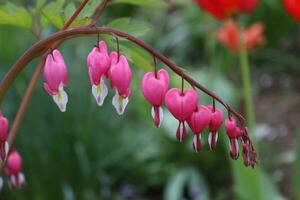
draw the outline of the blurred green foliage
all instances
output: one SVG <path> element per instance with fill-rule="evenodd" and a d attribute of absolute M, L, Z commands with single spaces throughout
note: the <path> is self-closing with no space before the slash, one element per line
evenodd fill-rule
<path fill-rule="evenodd" d="M 81 38 L 66 42 L 60 47 L 69 68 L 69 83 L 67 90 L 69 101 L 66 113 L 60 113 L 50 98 L 43 89 L 41 80 L 35 92 L 19 132 L 15 147 L 24 156 L 24 170 L 27 181 L 25 188 L 14 192 L 5 187 L 1 194 L 1 199 L 50 199 L 154 199 L 177 200 L 188 199 L 192 200 L 259 199 L 283 199 L 277 188 L 261 166 L 256 170 L 247 169 L 240 163 L 229 160 L 226 135 L 221 131 L 217 152 L 211 153 L 207 146 L 207 134 L 204 134 L 204 148 L 199 155 L 193 152 L 191 132 L 186 142 L 179 144 L 175 139 L 176 120 L 165 112 L 165 120 L 161 129 L 155 129 L 150 116 L 150 107 L 143 98 L 140 91 L 141 74 L 152 69 L 152 58 L 143 50 L 125 40 L 121 40 L 121 52 L 127 56 L 134 72 L 134 79 L 132 85 L 132 95 L 124 116 L 118 116 L 111 104 L 112 90 L 101 108 L 97 107 L 92 96 L 85 64 L 86 56 L 96 42 L 95 38 Z M 237 56 L 216 43 L 213 33 L 220 24 L 196 7 L 192 1 L 180 0 L 167 1 L 153 0 L 116 0 L 107 11 L 99 24 L 118 29 L 142 38 L 180 66 L 186 68 L 188 73 L 208 88 L 214 91 L 228 102 L 238 107 L 241 94 Z M 45 37 L 62 27 L 80 1 L 67 1 L 63 0 L 49 1 L 44 0 L 30 1 L 4 1 L 0 8 L 0 72 L 2 77 L 19 56 L 36 41 L 36 36 Z M 247 25 L 254 21 L 261 20 L 266 24 L 267 45 L 251 54 L 253 74 L 262 73 L 284 73 L 299 74 L 299 67 L 300 62 L 292 48 L 281 50 L 282 42 L 300 33 L 299 27 L 289 18 L 278 1 L 266 0 L 261 2 L 254 14 L 241 17 L 241 23 Z M 8 94 L 1 107 L 12 123 L 24 92 L 36 65 L 34 60 L 18 78 Z M 87 25 L 99 1 L 92 0 L 72 26 Z M 101 36 L 109 45 L 110 50 L 115 50 L 115 39 L 108 36 Z M 171 81 L 173 86 L 180 86 L 180 78 L 172 74 Z M 201 104 L 208 104 L 212 101 L 201 93 Z"/>

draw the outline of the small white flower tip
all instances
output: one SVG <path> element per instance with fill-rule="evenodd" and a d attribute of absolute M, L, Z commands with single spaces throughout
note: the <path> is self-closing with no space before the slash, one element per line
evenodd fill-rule
<path fill-rule="evenodd" d="M 25 185 L 26 179 L 25 181 L 25 177 L 23 173 L 20 173 L 18 179 L 19 177 L 19 184 L 21 188 L 23 185 Z"/>
<path fill-rule="evenodd" d="M 3 179 L 4 178 L 0 177 L 0 192 L 2 189 L 4 184 Z"/>
<path fill-rule="evenodd" d="M 64 90 L 62 84 L 59 89 L 59 92 L 55 95 L 53 97 L 54 102 L 56 103 L 59 108 L 61 112 L 65 112 L 66 111 L 66 107 L 68 100 L 68 96 L 66 92 Z"/>
<path fill-rule="evenodd" d="M 151 110 L 151 114 L 153 119 L 154 119 L 155 125 L 157 125 L 157 127 L 160 127 L 162 123 L 163 119 L 164 116 L 162 115 L 164 114 L 163 111 L 162 107 L 158 107 L 158 112 L 154 112 L 156 111 L 154 105 Z M 157 123 L 156 121 L 158 118 L 158 124 L 155 123 Z M 156 116 L 157 115 L 159 116 Z"/>
<path fill-rule="evenodd" d="M 106 97 L 108 93 L 108 90 L 104 80 L 102 78 L 101 81 L 99 85 L 93 85 L 92 88 L 92 93 L 96 101 L 99 106 L 102 106 Z"/>
<path fill-rule="evenodd" d="M 114 97 L 113 98 L 112 103 L 116 110 L 119 115 L 123 115 L 126 107 L 129 101 L 129 98 L 128 97 L 126 98 L 125 99 L 120 96 L 119 95 L 117 91 L 116 92 L 116 93 Z"/>

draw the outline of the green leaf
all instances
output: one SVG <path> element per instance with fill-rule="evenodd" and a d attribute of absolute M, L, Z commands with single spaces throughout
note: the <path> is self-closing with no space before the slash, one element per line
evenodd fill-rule
<path fill-rule="evenodd" d="M 82 26 L 84 26 L 90 24 L 91 20 L 90 18 L 81 18 L 83 19 L 76 20 L 71 24 L 71 28 Z"/>
<path fill-rule="evenodd" d="M 81 12 L 78 17 L 78 19 L 87 18 L 93 17 L 92 16 L 96 10 L 98 5 L 103 1 L 95 0 L 90 0 Z"/>
<path fill-rule="evenodd" d="M 201 174 L 196 170 L 192 168 L 186 168 L 179 170 L 172 174 L 166 186 L 164 193 L 164 199 L 167 200 L 179 200 L 184 199 L 184 191 L 187 185 L 189 194 L 192 198 L 192 200 L 208 200 L 210 199 L 207 187 L 205 182 Z"/>
<path fill-rule="evenodd" d="M 63 0 L 57 0 L 59 1 L 52 2 L 48 4 L 42 9 L 42 13 L 50 22 L 52 24 L 56 27 L 60 29 L 61 28 L 62 28 L 64 23 L 62 18 L 63 8 L 62 10 L 65 1 Z"/>
<path fill-rule="evenodd" d="M 10 25 L 24 28 L 28 30 L 31 30 L 32 28 L 32 17 L 29 12 L 25 9 L 21 7 L 14 5 L 13 3 L 7 2 L 5 5 L 0 7 L 0 26 L 1 24 L 6 25 Z"/>
<path fill-rule="evenodd" d="M 36 7 L 37 8 L 41 8 L 46 2 L 46 0 L 37 0 Z"/>
<path fill-rule="evenodd" d="M 118 3 L 123 3 L 139 6 L 149 7 L 158 8 L 164 8 L 168 7 L 168 4 L 166 2 L 159 0 L 116 0 L 113 2 Z"/>
<path fill-rule="evenodd" d="M 108 27 L 120 30 L 132 35 L 139 37 L 145 35 L 150 29 L 149 25 L 145 23 L 141 22 L 131 21 L 131 19 L 129 18 L 119 18 L 114 20 L 107 25 Z"/>
<path fill-rule="evenodd" d="M 133 62 L 133 64 L 142 69 L 145 71 L 150 71 L 152 68 L 153 70 L 153 65 L 151 64 L 152 60 L 150 55 L 146 52 L 140 48 L 138 47 L 133 46 L 129 46 L 127 47 L 123 46 L 121 50 L 121 53 L 130 58 L 131 62 Z"/>
<path fill-rule="evenodd" d="M 139 68 L 145 71 L 150 71 L 152 68 L 153 70 L 152 59 L 153 59 L 151 55 L 147 52 L 141 48 L 132 43 L 125 40 L 120 40 L 120 52 L 127 57 L 128 61 L 135 65 Z M 115 39 L 111 36 L 105 35 L 101 35 L 101 39 L 105 41 L 108 45 L 109 49 L 116 49 L 116 43 Z"/>
<path fill-rule="evenodd" d="M 270 199 L 279 200 L 283 200 L 283 198 L 274 184 L 260 166 L 256 166 L 256 168 L 252 169 L 248 167 L 245 167 L 243 163 L 242 158 L 237 161 L 231 162 L 232 166 L 232 170 L 234 175 L 235 185 L 235 190 L 238 197 L 237 199 L 244 200 L 254 200 L 252 199 L 261 200 Z"/>

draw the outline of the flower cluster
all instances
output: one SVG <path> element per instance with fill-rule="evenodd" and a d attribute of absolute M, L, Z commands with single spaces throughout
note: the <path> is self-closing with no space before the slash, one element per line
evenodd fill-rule
<path fill-rule="evenodd" d="M 4 175 L 8 178 L 8 186 L 12 189 L 19 188 L 24 185 L 25 181 L 25 177 L 24 176 L 22 172 L 21 174 L 22 164 L 22 160 L 21 155 L 15 150 L 11 150 L 9 153 L 9 145 L 7 141 L 8 124 L 8 120 L 4 117 L 2 113 L 0 113 L 0 160 L 7 163 L 7 165 L 4 171 Z M 4 182 L 1 176 L 0 179 L 0 192 L 3 187 L 4 183 Z"/>
<path fill-rule="evenodd" d="M 240 30 L 240 29 L 236 23 L 232 20 L 229 20 L 224 23 L 224 25 L 218 30 L 217 35 L 217 40 L 232 50 L 232 51 L 239 52 L 240 50 L 241 43 L 242 43 L 247 51 L 250 51 L 261 45 L 265 44 L 265 39 L 263 35 L 264 29 L 264 23 L 260 22 L 255 23 L 246 29 L 244 30 Z"/>
<path fill-rule="evenodd" d="M 296 21 L 300 22 L 300 0 L 283 0 L 283 2 L 284 6 L 287 11 Z"/>
<path fill-rule="evenodd" d="M 125 56 L 114 51 L 109 54 L 106 43 L 104 41 L 100 41 L 89 54 L 87 58 L 87 66 L 90 80 L 92 87 L 92 93 L 98 105 L 102 106 L 105 99 L 108 93 L 108 89 L 105 83 L 105 79 L 109 79 L 111 87 L 117 92 L 113 98 L 112 103 L 120 115 L 124 113 L 131 92 L 130 87 L 132 76 L 131 70 L 128 62 Z M 62 112 L 66 112 L 66 107 L 68 100 L 67 94 L 64 90 L 64 88 L 67 84 L 67 68 L 61 53 L 56 49 L 47 56 L 44 69 L 44 78 L 45 80 L 44 87 L 48 94 L 52 96 L 54 101 Z"/>
<path fill-rule="evenodd" d="M 23 163 L 21 155 L 15 150 L 12 150 L 9 155 L 7 159 L 7 166 L 4 171 L 5 176 L 8 178 L 8 185 L 10 189 L 14 189 L 21 188 L 25 183 L 25 177 L 23 173 L 21 172 Z"/>
<path fill-rule="evenodd" d="M 245 13 L 251 12 L 256 6 L 258 4 L 258 0 L 196 0 L 197 4 L 203 9 L 208 12 L 214 17 L 219 20 L 221 20 L 236 14 Z"/>
<path fill-rule="evenodd" d="M 199 104 L 199 94 L 193 89 L 184 90 L 182 84 L 182 89 L 173 88 L 169 89 L 170 80 L 168 72 L 161 68 L 158 72 L 155 65 L 155 72 L 149 72 L 144 75 L 141 84 L 141 91 L 145 98 L 152 106 L 151 113 L 155 126 L 159 127 L 163 120 L 163 111 L 162 106 L 164 102 L 166 107 L 173 116 L 178 120 L 179 124 L 175 135 L 180 142 L 184 141 L 187 135 L 186 123 L 194 133 L 193 146 L 196 152 L 200 151 L 202 147 L 201 135 L 207 127 L 209 130 L 208 142 L 211 150 L 215 151 L 218 138 L 218 131 L 223 123 L 224 119 L 222 111 L 214 105 L 205 106 Z M 114 51 L 109 54 L 107 46 L 104 41 L 100 41 L 92 50 L 87 57 L 87 67 L 92 88 L 92 93 L 98 105 L 102 106 L 105 99 L 108 93 L 108 89 L 106 85 L 106 79 L 108 79 L 111 87 L 115 90 L 115 96 L 113 97 L 112 104 L 120 115 L 124 113 L 131 92 L 130 87 L 132 76 L 130 67 L 126 57 Z M 45 80 L 44 87 L 51 97 L 52 95 L 55 102 L 63 113 L 66 109 L 66 105 L 68 98 L 63 88 L 67 85 L 67 68 L 61 53 L 57 50 L 53 50 L 47 57 L 45 64 L 44 72 Z M 237 128 L 234 122 L 230 123 L 226 120 L 225 124 L 228 135 L 230 139 L 230 154 L 233 159 L 238 159 L 238 139 L 243 139 L 243 155 L 246 166 L 256 164 L 256 154 L 249 139 L 246 129 Z"/>
<path fill-rule="evenodd" d="M 212 105 L 205 106 L 198 104 L 199 100 L 199 94 L 193 89 L 182 90 L 175 88 L 169 89 L 169 76 L 166 70 L 161 69 L 157 72 L 149 72 L 145 74 L 142 80 L 142 92 L 146 100 L 152 105 L 152 109 L 151 113 L 156 127 L 161 125 L 163 118 L 163 111 L 161 107 L 164 101 L 169 112 L 179 121 L 179 124 L 176 133 L 177 140 L 181 142 L 187 137 L 186 123 L 187 123 L 194 135 L 193 142 L 193 147 L 196 152 L 200 152 L 202 146 L 201 135 L 207 127 L 209 130 L 208 142 L 211 150 L 215 151 L 218 138 L 218 131 L 223 124 L 224 118 L 222 110 Z M 239 128 L 236 124 L 234 120 L 231 118 L 225 121 L 226 132 L 229 138 L 230 150 L 230 154 L 233 159 L 237 159 L 239 156 L 238 140 L 241 140 L 243 147 L 243 158 L 246 166 L 254 166 L 257 162 L 256 157 L 256 153 L 248 136 L 247 128 Z"/>
<path fill-rule="evenodd" d="M 236 125 L 236 121 L 232 118 L 230 117 L 229 119 L 225 120 L 225 127 L 227 136 L 229 137 L 230 153 L 231 158 L 236 160 L 239 156 L 239 146 L 238 141 L 240 140 L 242 144 L 242 150 L 244 163 L 246 166 L 250 166 L 254 167 L 254 166 L 257 162 L 257 154 L 248 136 L 248 129 L 246 128 L 241 129 L 241 128 Z"/>

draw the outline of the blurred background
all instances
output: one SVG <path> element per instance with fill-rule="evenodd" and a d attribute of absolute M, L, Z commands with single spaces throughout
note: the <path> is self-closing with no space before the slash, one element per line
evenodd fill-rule
<path fill-rule="evenodd" d="M 165 118 L 161 128 L 155 129 L 150 113 L 151 107 L 142 96 L 140 86 L 142 75 L 147 71 L 152 70 L 152 58 L 146 52 L 125 40 L 121 40 L 121 52 L 129 58 L 133 72 L 132 96 L 123 116 L 118 116 L 111 104 L 114 91 L 110 91 L 103 107 L 98 107 L 92 95 L 86 67 L 86 57 L 97 41 L 97 37 L 84 37 L 68 40 L 59 48 L 63 54 L 69 70 L 69 84 L 66 90 L 69 96 L 69 101 L 66 113 L 61 113 L 43 88 L 41 79 L 31 101 L 19 131 L 14 147 L 22 154 L 24 161 L 23 171 L 26 177 L 26 185 L 21 190 L 11 191 L 6 185 L 0 193 L 0 199 L 21 199 L 42 200 L 63 199 L 67 200 L 80 199 L 186 200 L 261 200 L 300 199 L 300 149 L 299 145 L 300 92 L 300 26 L 284 10 L 281 1 L 263 0 L 252 13 L 241 17 L 239 22 L 246 26 L 261 20 L 265 25 L 265 33 L 266 43 L 249 54 L 255 112 L 256 128 L 251 131 L 251 138 L 257 141 L 256 147 L 259 153 L 259 166 L 255 169 L 245 168 L 241 158 L 237 161 L 232 161 L 229 156 L 228 141 L 222 126 L 216 153 L 211 153 L 207 143 L 207 133 L 204 133 L 204 146 L 200 154 L 196 154 L 192 147 L 192 135 L 190 131 L 185 143 L 178 143 L 175 136 L 177 121 L 165 111 Z M 245 113 L 238 54 L 227 49 L 216 41 L 215 33 L 222 23 L 213 19 L 210 15 L 202 10 L 191 0 L 170 0 L 166 1 L 154 0 L 138 1 L 116 0 L 106 11 L 99 24 L 119 29 L 141 38 L 182 67 L 199 82 L 216 93 L 240 112 Z M 0 75 L 1 79 L 17 59 L 37 40 L 37 36 L 43 38 L 58 30 L 81 1 L 61 0 L 52 1 L 40 0 L 0 0 Z M 37 64 L 38 58 L 24 70 L 14 83 L 1 106 L 2 111 L 12 124 L 25 90 Z M 90 1 L 76 24 L 87 24 L 99 1 Z M 180 87 L 180 78 L 170 71 L 172 87 Z M 110 50 L 114 50 L 116 46 L 114 39 L 108 36 L 100 36 L 110 45 Z M 200 91 L 200 103 L 206 105 L 212 102 Z"/>

